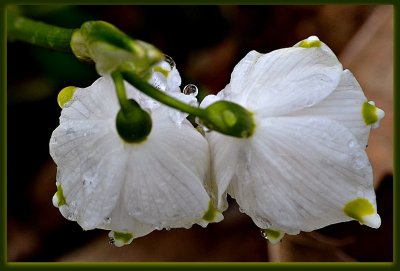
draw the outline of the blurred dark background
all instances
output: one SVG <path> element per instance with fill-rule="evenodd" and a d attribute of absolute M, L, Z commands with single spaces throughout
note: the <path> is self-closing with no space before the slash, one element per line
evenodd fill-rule
<path fill-rule="evenodd" d="M 66 221 L 52 204 L 51 199 L 56 190 L 55 181 L 56 168 L 48 152 L 48 145 L 51 133 L 57 127 L 60 110 L 56 101 L 57 93 L 65 86 L 87 87 L 98 77 L 93 66 L 81 63 L 71 55 L 55 52 L 18 42 L 7 43 L 7 94 L 8 98 L 7 123 L 7 168 L 8 174 L 7 189 L 7 249 L 8 261 L 370 261 L 393 261 L 393 127 L 392 123 L 393 67 L 393 10 L 391 6 L 356 5 L 240 6 L 105 6 L 64 6 L 60 5 L 42 6 L 12 6 L 30 18 L 69 28 L 77 28 L 86 20 L 104 20 L 112 23 L 131 36 L 153 44 L 174 59 L 183 79 L 182 85 L 195 82 L 202 91 L 217 92 L 228 83 L 233 66 L 252 49 L 265 53 L 283 47 L 288 47 L 311 35 L 316 35 L 336 53 L 344 66 L 352 71 L 363 87 L 366 95 L 387 113 L 379 129 L 372 131 L 367 151 L 373 167 L 379 212 L 382 218 L 382 227 L 376 231 L 354 222 L 333 225 L 315 232 L 285 237 L 280 245 L 270 246 L 249 218 L 238 211 L 237 205 L 232 200 L 223 222 L 209 225 L 205 230 L 197 225 L 188 230 L 180 229 L 157 231 L 136 240 L 129 246 L 117 248 L 107 243 L 107 232 L 98 230 L 84 232 L 75 222 Z"/>

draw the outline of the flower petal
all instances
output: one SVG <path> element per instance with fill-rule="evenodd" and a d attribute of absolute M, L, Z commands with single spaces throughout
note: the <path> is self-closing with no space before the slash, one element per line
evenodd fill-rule
<path fill-rule="evenodd" d="M 345 205 L 356 198 L 364 198 L 371 203 L 376 212 L 376 205 L 372 179 L 372 170 L 365 152 L 348 129 L 336 122 L 325 118 L 295 117 L 266 118 L 262 125 L 258 127 L 246 156 L 241 158 L 237 166 L 238 170 L 228 189 L 228 193 L 236 199 L 240 206 L 253 220 L 262 229 L 277 229 L 290 234 L 296 234 L 300 231 L 311 231 L 335 223 L 346 221 L 351 219 L 344 211 Z"/>
<path fill-rule="evenodd" d="M 340 82 L 336 90 L 324 100 L 312 107 L 300 110 L 291 114 L 293 116 L 318 116 L 336 120 L 349 129 L 356 138 L 361 146 L 366 146 L 371 126 L 366 124 L 363 119 L 362 112 L 363 105 L 367 100 L 359 84 L 352 74 L 349 70 L 343 70 Z"/>
<path fill-rule="evenodd" d="M 57 180 L 63 192 L 64 199 L 67 203 L 60 207 L 61 213 L 70 220 L 75 220 L 85 229 L 96 228 L 113 209 L 122 186 L 121 175 L 123 163 L 115 163 L 123 158 L 121 141 L 115 129 L 114 117 L 112 113 L 118 110 L 115 93 L 110 90 L 110 78 L 101 78 L 87 89 L 77 89 L 72 100 L 65 105 L 60 118 L 60 124 L 53 133 L 50 142 L 50 153 L 57 165 Z M 99 170 L 107 166 L 107 171 Z M 110 183 L 109 179 L 118 180 Z"/>
<path fill-rule="evenodd" d="M 224 211 L 228 206 L 226 197 L 227 193 L 226 191 L 231 180 L 237 170 L 237 165 L 240 159 L 243 154 L 241 150 L 245 147 L 247 141 L 243 139 L 240 139 L 223 135 L 216 132 L 211 132 L 207 134 L 207 139 L 210 145 L 211 157 L 211 172 L 212 172 L 210 185 L 212 193 L 211 196 L 215 206 L 217 206 L 220 211 Z"/>
<path fill-rule="evenodd" d="M 309 107 L 318 103 L 334 91 L 339 82 L 342 69 L 342 66 L 334 55 L 319 47 L 306 48 L 296 47 L 292 47 L 274 51 L 263 55 L 253 51 L 248 54 L 245 58 L 236 65 L 231 77 L 230 87 L 224 90 L 228 94 L 222 95 L 225 97 L 244 106 L 259 115 L 266 116 L 275 116 L 290 113 L 306 107 Z"/>
<path fill-rule="evenodd" d="M 188 121 L 184 120 L 180 126 L 176 126 L 162 110 L 156 110 L 153 115 L 153 129 L 146 142 L 131 151 L 129 162 L 132 166 L 128 167 L 126 174 L 130 176 L 130 180 L 126 184 L 124 191 L 123 198 L 131 216 L 143 223 L 153 225 L 158 229 L 165 227 L 188 227 L 203 217 L 207 210 L 210 199 L 203 185 L 209 166 L 209 152 L 206 140 L 191 125 Z"/>

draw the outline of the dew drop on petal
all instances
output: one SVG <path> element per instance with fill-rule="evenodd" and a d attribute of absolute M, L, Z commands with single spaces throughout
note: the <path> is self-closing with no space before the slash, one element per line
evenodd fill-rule
<path fill-rule="evenodd" d="M 196 85 L 192 84 L 188 84 L 183 88 L 182 93 L 186 95 L 190 95 L 197 96 L 198 92 L 198 87 Z"/>
<path fill-rule="evenodd" d="M 104 223 L 107 225 L 109 225 L 111 222 L 111 217 L 107 217 L 104 219 Z"/>
<path fill-rule="evenodd" d="M 284 233 L 280 231 L 276 230 L 268 229 L 260 229 L 261 234 L 264 238 L 270 242 L 270 243 L 275 244 L 279 243 L 282 239 L 284 235 Z"/>
<path fill-rule="evenodd" d="M 354 140 L 350 140 L 348 144 L 349 148 L 353 148 L 357 145 L 356 144 Z"/>
<path fill-rule="evenodd" d="M 50 144 L 53 145 L 57 145 L 57 141 L 56 137 L 51 137 Z"/>
<path fill-rule="evenodd" d="M 268 240 L 268 236 L 266 230 L 267 229 L 260 229 L 260 232 L 263 237 Z"/>
<path fill-rule="evenodd" d="M 175 68 L 176 66 L 175 61 L 172 59 L 173 58 L 167 55 L 164 55 L 165 59 L 166 62 L 170 65 L 171 69 L 171 70 Z"/>

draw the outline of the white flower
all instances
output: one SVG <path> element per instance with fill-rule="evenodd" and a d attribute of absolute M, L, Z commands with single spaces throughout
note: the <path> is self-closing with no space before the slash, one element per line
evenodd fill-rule
<path fill-rule="evenodd" d="M 53 202 L 67 219 L 77 221 L 82 228 L 86 230 L 97 228 L 113 230 L 109 235 L 115 245 L 119 246 L 130 243 L 133 239 L 147 234 L 155 229 L 185 227 L 187 228 L 196 223 L 206 226 L 208 222 L 221 221 L 222 215 L 214 210 L 204 186 L 204 182 L 209 170 L 209 149 L 207 141 L 185 118 L 174 119 L 170 116 L 172 109 L 154 102 L 125 82 L 127 96 L 134 99 L 151 113 L 152 121 L 152 129 L 145 141 L 138 143 L 126 143 L 117 133 L 115 119 L 120 107 L 111 77 L 105 76 L 100 78 L 89 87 L 76 90 L 71 101 L 65 104 L 60 117 L 60 124 L 53 133 L 50 142 L 50 153 L 57 165 L 57 192 L 53 198 Z M 176 70 L 166 69 L 164 74 L 155 72 L 150 82 L 163 81 L 167 87 L 161 87 L 164 91 L 179 90 L 180 78 Z M 180 99 L 194 99 L 176 91 L 174 96 L 186 96 Z"/>
<path fill-rule="evenodd" d="M 368 103 L 358 83 L 350 71 L 344 70 L 336 57 L 330 49 L 316 37 L 311 37 L 290 48 L 280 49 L 267 54 L 251 51 L 235 66 L 230 82 L 217 96 L 211 95 L 205 98 L 200 107 L 205 107 L 220 99 L 236 102 L 252 112 L 256 125 L 254 134 L 249 138 L 243 139 L 226 136 L 215 132 L 207 133 L 211 151 L 213 188 L 216 194 L 215 198 L 221 211 L 227 208 L 226 193 L 234 197 L 243 211 L 251 217 L 255 224 L 275 241 L 283 237 L 283 233 L 296 234 L 300 231 L 311 231 L 335 223 L 356 219 L 361 223 L 376 228 L 380 226 L 380 218 L 376 211 L 376 203 L 372 177 L 372 170 L 365 150 L 371 126 L 377 126 L 384 113 L 372 103 Z"/>

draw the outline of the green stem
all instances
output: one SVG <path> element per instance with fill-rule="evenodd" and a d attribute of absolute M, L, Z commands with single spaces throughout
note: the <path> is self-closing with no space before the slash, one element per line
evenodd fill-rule
<path fill-rule="evenodd" d="M 184 112 L 194 115 L 203 119 L 207 119 L 206 111 L 200 108 L 191 106 L 172 97 L 154 87 L 148 83 L 142 80 L 142 79 L 132 72 L 126 71 L 121 71 L 123 78 L 140 91 L 144 93 L 150 97 L 166 105 Z"/>
<path fill-rule="evenodd" d="M 116 86 L 116 91 L 119 103 L 120 103 L 121 108 L 124 113 L 127 113 L 129 106 L 129 102 L 126 95 L 126 92 L 122 75 L 121 74 L 119 71 L 114 71 L 111 75 L 114 82 L 115 88 Z"/>
<path fill-rule="evenodd" d="M 67 52 L 72 52 L 70 45 L 71 37 L 75 29 L 68 29 L 54 26 L 39 22 L 26 18 L 14 15 L 15 14 L 7 13 L 7 37 L 9 41 L 17 40 L 27 42 L 39 46 L 58 51 Z"/>

